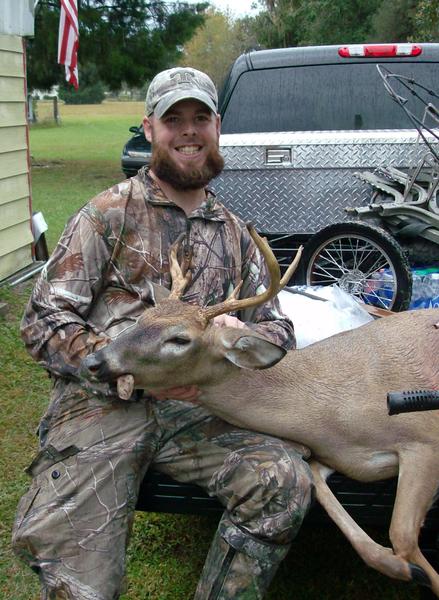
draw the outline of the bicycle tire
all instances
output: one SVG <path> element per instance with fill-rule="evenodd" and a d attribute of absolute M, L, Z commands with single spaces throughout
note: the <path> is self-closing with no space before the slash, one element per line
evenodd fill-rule
<path fill-rule="evenodd" d="M 399 244 L 392 236 L 382 229 L 368 224 L 347 221 L 327 226 L 312 236 L 304 247 L 303 266 L 304 278 L 307 285 L 327 285 L 336 284 L 343 289 L 363 302 L 394 311 L 406 310 L 410 304 L 412 288 L 412 274 L 408 260 Z"/>

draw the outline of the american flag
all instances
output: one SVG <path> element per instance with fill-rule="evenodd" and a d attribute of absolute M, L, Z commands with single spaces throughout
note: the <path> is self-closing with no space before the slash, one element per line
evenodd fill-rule
<path fill-rule="evenodd" d="M 65 65 L 66 77 L 66 81 L 72 84 L 78 90 L 78 79 L 77 56 L 79 44 L 78 15 L 77 0 L 60 0 L 61 5 L 59 29 L 58 50 L 58 63 Z"/>

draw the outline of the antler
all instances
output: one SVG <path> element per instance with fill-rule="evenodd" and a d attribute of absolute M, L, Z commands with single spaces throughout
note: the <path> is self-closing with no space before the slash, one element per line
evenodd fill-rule
<path fill-rule="evenodd" d="M 255 242 L 265 260 L 268 269 L 270 280 L 270 284 L 267 290 L 260 294 L 249 298 L 237 299 L 238 293 L 242 285 L 242 280 L 226 300 L 214 306 L 201 309 L 199 310 L 207 321 L 219 315 L 260 305 L 273 298 L 287 283 L 296 269 L 301 257 L 303 248 L 301 245 L 292 263 L 288 268 L 283 277 L 281 279 L 279 265 L 267 241 L 262 239 L 251 224 L 247 224 L 248 231 Z"/>
<path fill-rule="evenodd" d="M 185 235 L 183 232 L 171 246 L 169 253 L 170 271 L 172 282 L 171 291 L 168 298 L 179 299 L 188 284 L 191 277 L 191 273 L 188 269 L 184 275 L 178 261 L 177 256 L 178 249 L 182 239 L 183 239 Z"/>

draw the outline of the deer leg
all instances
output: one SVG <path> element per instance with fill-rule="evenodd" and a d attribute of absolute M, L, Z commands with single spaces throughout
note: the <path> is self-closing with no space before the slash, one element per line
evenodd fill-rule
<path fill-rule="evenodd" d="M 412 573 L 408 562 L 399 556 L 395 556 L 392 549 L 383 547 L 370 538 L 366 532 L 359 526 L 342 506 L 326 483 L 326 479 L 333 471 L 316 461 L 311 461 L 310 465 L 313 474 L 317 500 L 326 511 L 328 515 L 337 525 L 357 552 L 367 565 L 390 577 L 406 581 L 412 580 Z"/>
<path fill-rule="evenodd" d="M 410 563 L 414 579 L 431 586 L 434 593 L 439 597 L 439 575 L 422 554 L 418 545 L 419 532 L 426 514 L 432 503 L 437 489 L 439 478 L 437 459 L 437 449 L 429 456 L 422 455 L 418 460 L 413 460 L 413 452 L 408 456 L 401 455 L 399 477 L 396 498 L 389 532 L 390 538 L 395 554 Z"/>

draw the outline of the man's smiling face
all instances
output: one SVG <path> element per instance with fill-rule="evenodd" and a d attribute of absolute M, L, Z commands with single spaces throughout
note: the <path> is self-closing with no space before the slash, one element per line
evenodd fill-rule
<path fill-rule="evenodd" d="M 207 106 L 196 100 L 182 100 L 174 105 L 159 119 L 153 116 L 144 119 L 145 136 L 153 145 L 151 169 L 156 176 L 170 184 L 176 189 L 186 190 L 203 188 L 213 178 L 220 173 L 223 167 L 223 161 L 218 149 L 220 129 L 220 117 L 212 113 Z"/>

